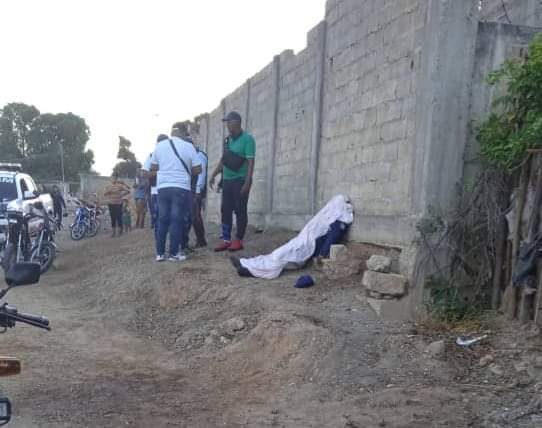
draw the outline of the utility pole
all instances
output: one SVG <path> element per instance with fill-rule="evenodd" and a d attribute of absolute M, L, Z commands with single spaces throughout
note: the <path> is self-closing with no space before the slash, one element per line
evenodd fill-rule
<path fill-rule="evenodd" d="M 65 180 L 64 161 L 64 153 L 63 146 L 61 142 L 58 142 L 60 153 L 61 168 L 62 180 L 62 192 L 63 196 L 65 192 Z"/>

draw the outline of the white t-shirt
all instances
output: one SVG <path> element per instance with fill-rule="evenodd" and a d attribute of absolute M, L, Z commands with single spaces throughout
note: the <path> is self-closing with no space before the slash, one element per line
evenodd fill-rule
<path fill-rule="evenodd" d="M 158 165 L 157 182 L 157 189 L 159 190 L 163 188 L 174 187 L 190 191 L 191 189 L 191 176 L 175 154 L 168 139 L 158 143 L 152 156 L 151 163 Z M 190 143 L 176 137 L 171 138 L 179 155 L 185 163 L 189 171 L 194 167 L 201 166 L 201 161 L 194 146 Z"/>
<path fill-rule="evenodd" d="M 151 170 L 152 161 L 153 157 L 153 153 L 151 153 L 147 158 L 144 163 L 142 169 L 145 171 L 150 172 Z M 151 186 L 151 195 L 157 195 L 158 193 L 158 191 L 157 186 Z"/>

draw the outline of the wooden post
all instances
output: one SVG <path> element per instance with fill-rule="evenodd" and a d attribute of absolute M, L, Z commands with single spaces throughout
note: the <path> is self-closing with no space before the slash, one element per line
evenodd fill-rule
<path fill-rule="evenodd" d="M 538 233 L 540 222 L 540 207 L 542 204 L 542 167 L 541 163 L 542 159 L 538 154 L 533 155 L 536 162 L 533 161 L 537 175 L 533 205 L 529 220 L 528 229 L 528 235 L 527 242 L 532 243 L 535 241 Z M 522 287 L 521 292 L 521 298 L 519 310 L 519 317 L 521 322 L 526 322 L 533 319 L 533 314 L 537 312 L 533 310 L 535 298 L 536 287 L 540 277 L 540 271 L 537 271 L 537 280 L 531 281 Z"/>
<path fill-rule="evenodd" d="M 530 176 L 531 162 L 531 156 L 530 154 L 522 168 L 517 198 L 516 199 L 516 214 L 514 232 L 512 244 L 512 261 L 511 272 L 513 273 L 515 269 L 521 237 L 521 224 Z M 505 291 L 503 298 L 503 309 L 506 315 L 510 319 L 514 319 L 516 315 L 518 303 L 518 291 L 513 285 L 511 280 Z"/>

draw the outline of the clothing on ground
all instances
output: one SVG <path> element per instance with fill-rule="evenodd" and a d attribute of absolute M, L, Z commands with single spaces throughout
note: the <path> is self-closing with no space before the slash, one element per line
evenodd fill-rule
<path fill-rule="evenodd" d="M 157 180 L 157 190 L 168 188 L 178 188 L 191 191 L 191 176 L 182 163 L 177 157 L 171 146 L 170 140 L 173 143 L 179 155 L 185 163 L 189 171 L 194 167 L 201 166 L 201 161 L 197 154 L 196 150 L 192 144 L 177 137 L 172 137 L 171 139 L 161 141 L 157 144 L 151 160 L 151 165 L 158 165 Z"/>
<path fill-rule="evenodd" d="M 247 159 L 255 159 L 255 151 L 256 151 L 254 138 L 248 133 L 243 131 L 237 138 L 231 137 L 233 136 L 228 137 L 228 141 L 227 145 L 228 149 L 234 153 Z M 246 179 L 248 172 L 248 162 L 245 161 L 244 163 L 238 171 L 231 170 L 225 166 L 223 168 L 223 181 L 239 179 Z"/>
<path fill-rule="evenodd" d="M 316 242 L 319 237 L 326 235 L 331 225 L 337 221 L 350 225 L 353 221 L 353 208 L 348 198 L 343 195 L 338 195 L 333 198 L 309 221 L 298 235 L 287 243 L 274 251 L 270 254 L 240 260 L 241 265 L 250 271 L 253 276 L 261 278 L 270 279 L 277 278 L 280 274 L 285 266 L 290 263 L 296 264 L 301 266 L 314 254 L 316 247 Z"/>

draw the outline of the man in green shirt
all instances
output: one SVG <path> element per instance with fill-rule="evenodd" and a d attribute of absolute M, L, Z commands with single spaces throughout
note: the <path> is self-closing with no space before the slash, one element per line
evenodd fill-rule
<path fill-rule="evenodd" d="M 243 241 L 248 221 L 247 205 L 252 184 L 255 160 L 255 143 L 254 138 L 243 130 L 241 125 L 242 121 L 240 114 L 236 112 L 230 112 L 223 120 L 228 128 L 229 136 L 225 139 L 223 156 L 213 173 L 210 180 L 210 187 L 214 188 L 216 176 L 222 173 L 222 232 L 223 242 L 214 249 L 218 252 L 225 251 L 238 251 L 243 249 Z M 236 239 L 232 240 L 232 228 L 234 211 L 236 216 Z"/>

